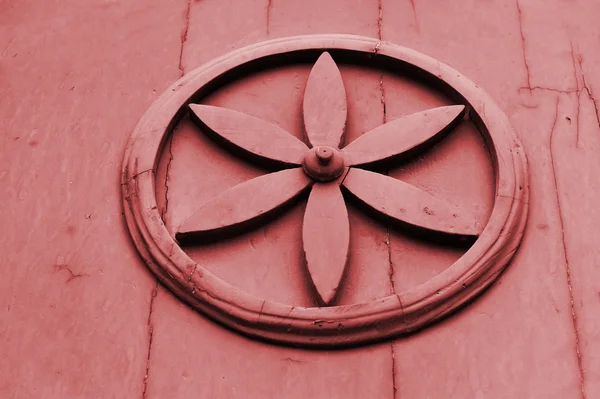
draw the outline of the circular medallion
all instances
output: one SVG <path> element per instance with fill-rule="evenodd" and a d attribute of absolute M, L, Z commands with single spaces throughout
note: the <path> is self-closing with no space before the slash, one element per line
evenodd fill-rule
<path fill-rule="evenodd" d="M 122 190 L 127 226 L 141 257 L 162 283 L 196 310 L 233 329 L 251 336 L 297 346 L 330 347 L 349 346 L 413 332 L 455 311 L 491 284 L 508 264 L 520 244 L 526 222 L 528 195 L 526 162 L 522 147 L 507 118 L 489 96 L 458 72 L 434 59 L 409 49 L 370 38 L 345 35 L 316 35 L 278 39 L 253 45 L 221 57 L 185 75 L 157 99 L 135 128 L 126 151 L 122 175 Z M 310 191 L 303 227 L 303 247 L 310 277 L 321 307 L 298 307 L 257 298 L 221 280 L 185 253 L 178 243 L 255 222 L 305 192 Z M 342 190 L 386 220 L 452 239 L 469 240 L 474 243 L 461 258 L 434 278 L 410 290 L 365 303 L 335 307 L 335 298 L 348 255 L 349 224 Z M 175 125 L 188 112 L 200 125 L 254 160 L 277 166 L 279 170 L 234 187 L 198 209 L 172 235 L 164 224 L 158 209 L 155 190 L 156 168 L 165 143 Z M 496 178 L 494 206 L 487 225 L 480 226 L 448 205 L 406 183 L 368 170 L 368 166 L 390 161 L 407 152 L 431 142 L 466 118 L 475 124 L 490 151 Z M 411 75 L 444 93 L 457 104 L 410 115 L 383 125 L 342 147 L 347 111 L 345 92 L 334 59 L 378 67 Z M 226 109 L 195 104 L 221 84 L 254 70 L 274 65 L 308 61 L 314 64 L 305 89 L 303 112 L 307 138 L 304 143 L 277 127 L 257 118 Z"/>

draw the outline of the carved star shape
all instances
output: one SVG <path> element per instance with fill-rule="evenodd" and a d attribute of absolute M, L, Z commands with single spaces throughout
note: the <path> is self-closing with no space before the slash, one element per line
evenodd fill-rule
<path fill-rule="evenodd" d="M 303 102 L 303 115 L 306 134 L 306 144 L 278 126 L 252 116 L 225 108 L 196 104 L 189 105 L 193 119 L 210 135 L 239 154 L 253 160 L 275 166 L 281 170 L 246 181 L 225 191 L 201 206 L 177 228 L 176 237 L 181 242 L 242 229 L 262 221 L 310 189 L 303 222 L 303 246 L 308 272 L 320 304 L 327 306 L 334 302 L 348 259 L 350 228 L 347 210 L 341 188 L 374 214 L 389 222 L 431 233 L 462 238 L 476 238 L 480 232 L 479 226 L 473 217 L 461 214 L 456 207 L 400 180 L 363 169 L 385 161 L 391 161 L 423 149 L 448 132 L 463 119 L 465 108 L 461 105 L 445 106 L 409 115 L 384 124 L 370 131 L 342 148 L 347 116 L 346 93 L 339 69 L 329 54 L 325 51 L 313 66 L 306 85 Z"/>

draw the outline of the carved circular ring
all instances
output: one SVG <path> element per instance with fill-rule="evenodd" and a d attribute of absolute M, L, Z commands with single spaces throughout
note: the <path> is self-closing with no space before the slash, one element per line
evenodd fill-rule
<path fill-rule="evenodd" d="M 198 311 L 233 329 L 251 336 L 296 346 L 331 347 L 348 346 L 413 332 L 447 315 L 466 303 L 491 284 L 506 267 L 520 244 L 526 222 L 528 195 L 526 160 L 521 145 L 506 116 L 486 93 L 458 72 L 434 59 L 407 48 L 365 37 L 342 35 L 316 35 L 277 39 L 250 46 L 223 56 L 185 75 L 157 99 L 135 128 L 125 154 L 122 175 L 122 191 L 127 225 L 136 247 L 146 263 L 164 285 Z M 316 59 L 325 50 L 337 58 L 384 67 L 395 71 L 406 72 L 442 91 L 457 103 L 464 105 L 490 150 L 496 177 L 496 189 L 494 207 L 488 222 L 477 240 L 463 256 L 447 269 L 430 280 L 410 290 L 366 303 L 344 306 L 304 308 L 262 300 L 228 284 L 191 259 L 181 248 L 165 226 L 158 211 L 155 190 L 156 167 L 165 143 L 171 131 L 185 112 L 188 104 L 201 98 L 231 77 L 278 62 L 290 63 Z M 318 156 L 328 158 L 326 153 Z"/>

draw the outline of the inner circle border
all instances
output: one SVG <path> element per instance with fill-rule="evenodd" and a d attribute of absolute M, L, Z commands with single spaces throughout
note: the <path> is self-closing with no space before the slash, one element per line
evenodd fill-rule
<path fill-rule="evenodd" d="M 161 282 L 192 307 L 211 318 L 235 330 L 250 336 L 289 345 L 311 347 L 340 347 L 356 345 L 413 332 L 422 328 L 456 310 L 492 284 L 509 263 L 520 244 L 525 226 L 528 208 L 528 190 L 526 158 L 522 147 L 505 114 L 483 90 L 452 68 L 434 59 L 410 49 L 371 38 L 348 35 L 310 35 L 284 38 L 258 43 L 227 54 L 196 69 L 178 80 L 153 103 L 134 129 L 125 153 L 121 181 L 125 220 L 134 243 L 144 261 Z M 244 73 L 244 67 L 252 65 L 269 65 L 274 57 L 287 62 L 307 56 L 314 58 L 322 51 L 373 61 L 394 70 L 407 71 L 443 91 L 454 100 L 466 106 L 471 120 L 476 124 L 490 151 L 496 177 L 496 191 L 493 210 L 489 220 L 478 240 L 463 256 L 447 269 L 430 280 L 412 289 L 367 303 L 328 307 L 298 307 L 260 299 L 223 281 L 188 256 L 179 246 L 164 224 L 158 210 L 155 191 L 156 168 L 165 143 L 173 127 L 185 112 L 187 104 L 210 90 L 233 71 Z"/>

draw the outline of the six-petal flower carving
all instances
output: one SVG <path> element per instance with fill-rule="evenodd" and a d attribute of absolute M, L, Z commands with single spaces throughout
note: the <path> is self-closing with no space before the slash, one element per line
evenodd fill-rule
<path fill-rule="evenodd" d="M 181 241 L 236 230 L 258 222 L 297 198 L 306 190 L 310 190 L 303 223 L 303 246 L 308 271 L 321 303 L 328 306 L 333 302 L 345 270 L 348 257 L 350 231 L 348 215 L 341 188 L 375 214 L 390 222 L 444 235 L 475 238 L 479 233 L 479 226 L 472 217 L 460 213 L 454 206 L 402 181 L 361 168 L 397 158 L 425 147 L 452 129 L 463 117 L 465 108 L 461 105 L 441 107 L 409 115 L 384 124 L 366 133 L 343 148 L 347 111 L 346 94 L 341 76 L 336 64 L 328 53 L 324 52 L 316 62 L 307 81 L 303 103 L 303 116 L 308 145 L 279 127 L 255 117 L 224 108 L 197 104 L 189 105 L 194 118 L 204 130 L 223 143 L 252 159 L 279 167 L 280 171 L 261 176 L 238 185 L 222 193 L 200 207 L 177 229 L 176 238 Z"/>

